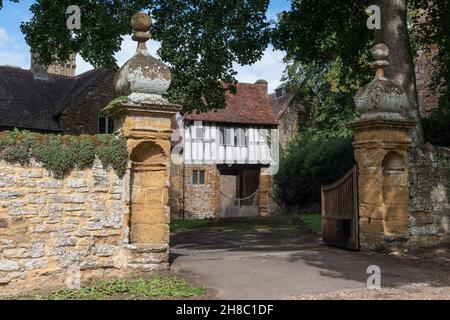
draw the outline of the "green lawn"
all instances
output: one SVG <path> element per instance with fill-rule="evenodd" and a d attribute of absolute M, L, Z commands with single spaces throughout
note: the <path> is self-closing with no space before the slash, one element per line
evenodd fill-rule
<path fill-rule="evenodd" d="M 64 289 L 53 292 L 48 295 L 38 295 L 33 298 L 40 300 L 134 300 L 192 298 L 205 295 L 205 289 L 193 286 L 184 280 L 173 276 L 163 275 L 153 275 L 146 278 L 131 280 L 120 279 L 100 281 L 84 287 L 78 290 Z"/>
<path fill-rule="evenodd" d="M 172 232 L 177 232 L 188 231 L 197 229 L 208 226 L 211 222 L 207 220 L 203 220 L 197 219 L 199 220 L 172 220 L 170 226 L 171 233 Z"/>
<path fill-rule="evenodd" d="M 321 232 L 321 215 L 320 213 L 317 213 L 313 214 L 300 214 L 300 219 L 312 230 L 317 233 Z"/>
<path fill-rule="evenodd" d="M 174 233 L 197 230 L 203 230 L 217 232 L 244 232 L 248 231 L 259 232 L 297 232 L 296 227 L 291 223 L 287 217 L 282 216 L 278 217 L 245 218 L 236 218 L 224 219 L 216 221 L 200 220 L 173 220 L 171 223 L 171 231 Z"/>

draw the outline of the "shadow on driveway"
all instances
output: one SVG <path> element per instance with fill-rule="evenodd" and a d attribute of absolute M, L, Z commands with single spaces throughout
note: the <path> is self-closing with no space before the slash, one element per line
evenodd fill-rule
<path fill-rule="evenodd" d="M 394 287 L 414 283 L 425 283 L 437 287 L 449 285 L 450 272 L 447 266 L 440 265 L 431 260 L 416 259 L 364 252 L 352 252 L 323 245 L 317 237 L 305 236 L 274 232 L 210 232 L 201 230 L 192 232 L 187 232 L 173 235 L 171 241 L 171 267 L 174 271 L 195 277 L 197 281 L 214 290 L 216 298 L 231 299 L 280 299 L 307 294 L 316 294 L 341 290 L 365 288 L 368 276 L 366 272 L 369 265 L 378 265 L 382 272 L 382 287 Z"/>

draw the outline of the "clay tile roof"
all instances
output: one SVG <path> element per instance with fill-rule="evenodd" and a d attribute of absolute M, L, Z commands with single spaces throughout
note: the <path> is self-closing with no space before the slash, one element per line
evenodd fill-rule
<path fill-rule="evenodd" d="M 266 90 L 266 87 L 259 84 L 238 83 L 236 87 L 236 95 L 228 92 L 226 95 L 226 108 L 223 109 L 211 110 L 207 112 L 198 114 L 194 113 L 185 116 L 185 120 L 198 121 L 204 121 L 221 123 L 257 125 L 278 125 L 278 122 L 273 113 L 271 108 Z"/>
<path fill-rule="evenodd" d="M 292 101 L 294 97 L 294 93 L 288 93 L 276 99 L 275 97 L 275 93 L 269 95 L 269 99 L 271 106 L 273 112 L 277 119 L 280 119 L 286 109 Z"/>

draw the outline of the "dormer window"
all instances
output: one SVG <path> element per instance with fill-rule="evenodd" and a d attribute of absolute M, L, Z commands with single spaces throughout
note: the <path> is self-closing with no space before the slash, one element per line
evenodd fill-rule
<path fill-rule="evenodd" d="M 283 96 L 283 88 L 278 88 L 280 89 L 276 89 L 275 92 L 275 98 L 277 99 Z"/>

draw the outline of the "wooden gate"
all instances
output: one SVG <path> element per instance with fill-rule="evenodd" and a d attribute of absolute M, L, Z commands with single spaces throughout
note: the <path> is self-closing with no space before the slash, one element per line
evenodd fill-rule
<path fill-rule="evenodd" d="M 354 250 L 359 250 L 359 225 L 358 202 L 358 193 L 357 180 L 358 176 L 357 165 L 340 180 L 330 185 L 322 187 L 322 233 L 323 241 L 327 244 Z"/>

